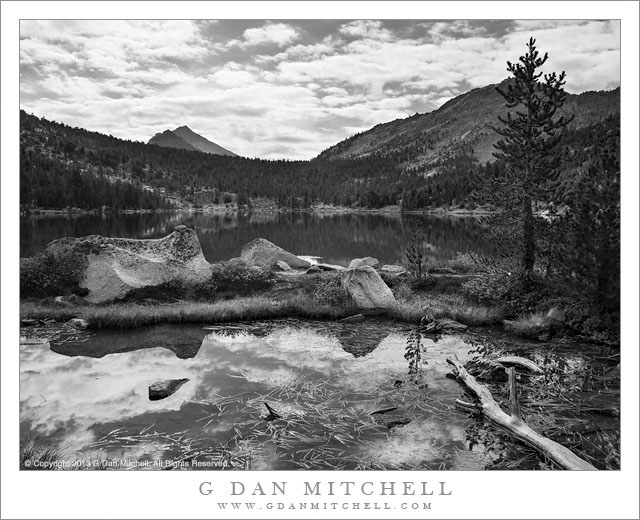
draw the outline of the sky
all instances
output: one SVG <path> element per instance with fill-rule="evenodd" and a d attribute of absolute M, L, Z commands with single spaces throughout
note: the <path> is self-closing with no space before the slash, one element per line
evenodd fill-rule
<path fill-rule="evenodd" d="M 506 61 L 517 61 L 531 35 L 537 39 L 538 50 L 550 54 L 543 71 L 567 71 L 566 91 L 610 90 L 620 85 L 620 21 L 614 20 L 137 20 L 22 20 L 20 24 L 20 108 L 41 117 L 126 139 L 146 142 L 156 133 L 186 125 L 208 139 L 240 155 L 270 159 L 309 159 L 351 135 L 388 121 L 435 110 L 446 101 L 469 90 L 502 81 L 508 76 Z"/>

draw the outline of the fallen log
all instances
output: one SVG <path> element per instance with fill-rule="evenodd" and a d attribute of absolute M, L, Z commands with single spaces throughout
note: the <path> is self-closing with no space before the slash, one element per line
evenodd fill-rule
<path fill-rule="evenodd" d="M 518 366 L 523 368 L 533 373 L 538 374 L 543 374 L 543 371 L 537 364 L 530 360 L 522 357 L 514 356 L 504 356 L 495 360 L 496 363 L 507 366 Z"/>
<path fill-rule="evenodd" d="M 480 404 L 476 405 L 457 400 L 456 402 L 465 409 L 479 412 L 492 423 L 505 430 L 516 438 L 535 449 L 563 469 L 578 470 L 597 470 L 594 466 L 579 457 L 567 448 L 539 434 L 533 430 L 517 415 L 507 415 L 500 407 L 494 399 L 490 391 L 469 374 L 457 359 L 447 358 L 447 362 L 453 366 L 454 375 L 478 397 Z M 518 400 L 513 389 L 511 392 L 511 407 L 518 409 L 514 404 L 514 400 Z M 510 378 L 512 390 L 516 382 L 513 374 Z"/>

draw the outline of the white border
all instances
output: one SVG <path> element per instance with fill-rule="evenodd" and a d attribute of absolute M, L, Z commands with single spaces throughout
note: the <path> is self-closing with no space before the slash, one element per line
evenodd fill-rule
<path fill-rule="evenodd" d="M 33 2 L 2 2 L 2 169 L 2 349 L 2 444 L 1 461 L 2 491 L 2 518 L 219 518 L 225 515 L 214 506 L 220 496 L 199 496 L 197 486 L 204 480 L 212 481 L 215 490 L 227 490 L 226 482 L 237 479 L 249 484 L 255 481 L 288 481 L 291 488 L 303 480 L 403 481 L 446 481 L 455 495 L 432 498 L 432 511 L 418 513 L 414 518 L 638 518 L 638 139 L 638 2 Z M 80 472 L 30 473 L 17 471 L 18 443 L 18 305 L 18 123 L 18 19 L 23 18 L 247 18 L 247 14 L 256 19 L 390 18 L 423 19 L 446 18 L 541 18 L 622 19 L 622 181 L 623 235 L 622 258 L 623 301 L 622 372 L 622 470 L 618 472 L 581 473 L 557 472 L 255 472 L 240 474 L 189 472 L 84 473 Z M 329 517 L 386 518 L 391 513 L 382 511 L 271 511 L 256 512 L 261 518 L 325 518 Z M 398 510 L 393 513 L 394 518 L 406 517 Z M 232 517 L 247 517 L 246 510 Z"/>

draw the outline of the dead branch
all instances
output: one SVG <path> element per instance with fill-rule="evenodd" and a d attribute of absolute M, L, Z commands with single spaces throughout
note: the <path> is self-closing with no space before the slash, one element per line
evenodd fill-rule
<path fill-rule="evenodd" d="M 490 391 L 469 374 L 457 359 L 447 358 L 447 362 L 453 366 L 454 375 L 476 395 L 480 401 L 479 411 L 492 423 L 505 430 L 516 438 L 535 449 L 563 469 L 580 470 L 597 470 L 594 466 L 579 457 L 567 448 L 539 434 L 533 430 L 517 415 L 507 415 L 495 401 Z M 510 397 L 517 399 L 515 393 Z M 515 385 L 515 376 L 512 380 Z"/>
<path fill-rule="evenodd" d="M 510 366 L 519 366 L 535 374 L 543 374 L 543 371 L 537 364 L 530 360 L 522 357 L 514 356 L 504 356 L 495 360 L 495 362 L 503 365 Z"/>
<path fill-rule="evenodd" d="M 522 417 L 518 401 L 517 392 L 515 373 L 515 367 L 511 366 L 508 370 L 508 377 L 509 393 L 510 405 L 511 417 L 522 419 Z"/>

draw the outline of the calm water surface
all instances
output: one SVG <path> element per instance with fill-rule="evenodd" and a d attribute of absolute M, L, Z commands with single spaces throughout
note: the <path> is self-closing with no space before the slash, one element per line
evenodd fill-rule
<path fill-rule="evenodd" d="M 531 449 L 513 443 L 480 420 L 454 408 L 454 399 L 468 399 L 458 382 L 450 378 L 446 357 L 456 355 L 461 360 L 501 354 L 501 347 L 487 344 L 484 338 L 471 335 L 446 336 L 437 340 L 422 338 L 423 353 L 419 377 L 409 376 L 404 355 L 407 336 L 402 326 L 390 322 L 373 320 L 358 324 L 282 320 L 271 322 L 214 327 L 165 325 L 120 332 L 81 333 L 81 339 L 20 346 L 20 416 L 22 445 L 50 446 L 61 450 L 65 459 L 138 462 L 140 468 L 156 469 L 168 461 L 179 467 L 207 469 L 435 469 L 539 468 L 545 465 Z M 546 377 L 528 387 L 523 380 L 521 398 L 524 409 L 531 410 L 531 403 L 550 403 L 546 413 L 527 416 L 534 427 L 549 434 L 569 424 L 585 426 L 616 427 L 617 419 L 597 418 L 574 407 L 567 417 L 556 411 L 552 396 L 543 397 L 555 379 L 567 390 L 561 399 L 568 399 L 572 392 L 603 391 L 602 376 L 617 362 L 597 354 L 556 345 L 538 348 L 533 359 L 548 370 Z M 173 395 L 157 402 L 148 399 L 148 387 L 156 381 L 186 378 L 190 379 Z M 411 422 L 390 427 L 378 421 L 383 415 L 370 413 L 388 407 L 399 407 L 388 416 Z M 267 422 L 265 402 L 278 412 L 282 418 Z M 509 339 L 510 353 L 519 353 Z"/>
<path fill-rule="evenodd" d="M 93 234 L 126 238 L 160 238 L 170 233 L 176 225 L 184 224 L 196 230 L 205 256 L 211 263 L 239 256 L 243 245 L 258 237 L 265 238 L 295 254 L 321 257 L 327 263 L 346 265 L 355 257 L 373 256 L 383 263 L 394 263 L 400 261 L 410 237 L 416 228 L 423 232 L 432 256 L 445 259 L 455 256 L 457 252 L 475 252 L 487 255 L 496 254 L 495 248 L 482 236 L 482 228 L 474 217 L 452 217 L 355 214 L 321 215 L 306 213 L 257 213 L 247 216 L 176 212 L 170 213 L 126 215 L 85 215 L 71 218 L 59 216 L 37 216 L 22 218 L 20 228 L 20 254 L 24 257 L 43 251 L 51 240 L 67 236 L 77 237 Z"/>

